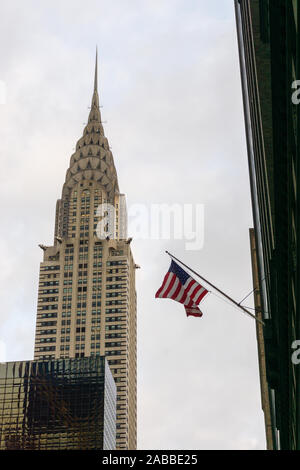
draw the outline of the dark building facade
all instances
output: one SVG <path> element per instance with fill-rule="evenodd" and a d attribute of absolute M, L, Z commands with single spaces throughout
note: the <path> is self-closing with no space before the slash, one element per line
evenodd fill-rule
<path fill-rule="evenodd" d="M 113 450 L 116 446 L 116 386 L 106 359 L 102 356 L 94 357 L 45 361 L 31 361 L 11 362 L 0 364 L 0 450 Z"/>
<path fill-rule="evenodd" d="M 292 359 L 294 348 L 300 338 L 299 228 L 299 162 L 299 107 L 293 98 L 299 74 L 299 0 L 235 0 L 235 4 L 247 145 L 254 226 L 255 250 L 260 300 L 260 311 L 265 325 L 259 341 L 263 343 L 266 371 L 267 395 L 271 424 L 272 444 L 267 448 L 280 449 L 300 449 L 300 364 Z"/>

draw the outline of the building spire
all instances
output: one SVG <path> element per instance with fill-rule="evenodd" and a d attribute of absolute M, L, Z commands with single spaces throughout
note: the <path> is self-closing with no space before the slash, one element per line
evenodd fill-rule
<path fill-rule="evenodd" d="M 94 82 L 92 100 L 88 120 L 84 128 L 82 137 L 77 141 L 75 153 L 71 156 L 70 165 L 66 175 L 66 179 L 64 189 L 66 193 L 70 190 L 82 179 L 92 180 L 101 182 L 102 187 L 106 191 L 109 201 L 114 201 L 114 195 L 119 192 L 117 176 L 113 158 L 107 138 L 105 137 L 101 117 L 98 92 L 98 52 L 96 47 L 95 71 L 94 74 Z"/>
<path fill-rule="evenodd" d="M 91 110 L 89 115 L 88 122 L 94 121 L 95 122 L 101 123 L 101 119 L 99 102 L 98 87 L 98 49 L 96 45 L 95 69 L 94 76 L 94 86 L 91 105 Z"/>
<path fill-rule="evenodd" d="M 95 66 L 94 83 L 94 92 L 97 91 L 98 91 L 98 50 L 96 45 L 96 53 Z"/>

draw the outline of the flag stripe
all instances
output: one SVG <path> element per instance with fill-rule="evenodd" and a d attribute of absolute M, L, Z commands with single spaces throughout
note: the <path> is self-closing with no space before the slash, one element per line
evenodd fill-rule
<path fill-rule="evenodd" d="M 201 296 L 204 292 L 204 296 L 207 292 L 206 289 L 204 287 L 200 286 L 199 286 L 200 288 L 197 293 L 194 297 L 193 299 L 195 304 L 198 304 L 201 299 L 203 298 Z"/>
<path fill-rule="evenodd" d="M 179 286 L 180 289 L 180 284 L 179 280 L 175 275 L 175 281 L 168 295 L 168 297 L 172 298 L 173 296 L 176 292 Z"/>
<path fill-rule="evenodd" d="M 174 294 L 173 299 L 173 300 L 177 301 L 181 303 L 182 303 L 180 299 L 182 298 L 185 291 L 184 286 L 180 285 L 180 290 L 177 295 L 176 298 Z"/>
<path fill-rule="evenodd" d="M 180 300 L 178 300 L 178 302 L 183 303 L 184 303 L 187 297 L 187 293 L 185 289 L 183 293 L 183 294 Z"/>
<path fill-rule="evenodd" d="M 182 290 L 182 286 L 179 280 L 180 279 L 177 279 L 178 281 L 177 287 L 173 294 L 172 294 L 171 298 L 174 300 L 176 300 L 176 299 Z"/>
<path fill-rule="evenodd" d="M 192 312 L 193 313 L 189 312 L 188 311 L 187 316 L 202 317 L 202 314 L 197 312 L 196 313 Z"/>
<path fill-rule="evenodd" d="M 191 286 L 189 291 L 188 292 L 188 296 L 192 299 L 193 299 L 195 294 L 198 289 L 199 285 L 194 281 L 196 283 Z"/>
<path fill-rule="evenodd" d="M 208 292 L 207 290 L 204 290 L 204 293 L 203 291 L 199 298 L 197 302 L 197 304 L 199 304 L 203 298 Z"/>
<path fill-rule="evenodd" d="M 190 298 L 194 300 L 197 296 L 199 292 L 200 289 L 201 291 L 202 287 L 201 285 L 197 285 L 196 287 L 190 295 Z"/>
<path fill-rule="evenodd" d="M 194 304 L 193 300 L 191 300 L 188 296 L 184 304 L 186 307 L 192 307 Z"/>
<path fill-rule="evenodd" d="M 170 274 L 168 271 L 164 278 L 162 285 L 157 292 L 155 297 L 161 297 L 161 293 L 164 288 L 167 281 L 169 277 L 169 273 Z"/>
<path fill-rule="evenodd" d="M 177 278 L 176 277 L 172 272 L 172 276 L 169 284 L 163 294 L 163 297 L 169 297 L 169 293 L 171 290 Z"/>
<path fill-rule="evenodd" d="M 186 289 L 187 295 L 190 295 L 190 291 L 194 285 L 195 283 L 196 285 L 196 281 L 194 281 L 191 277 L 187 282 Z"/>
<path fill-rule="evenodd" d="M 191 308 L 185 307 L 186 313 L 187 316 L 191 316 L 200 317 L 202 316 L 202 313 L 198 307 L 195 309 L 196 308 Z"/>
<path fill-rule="evenodd" d="M 173 274 L 172 273 L 168 273 L 167 277 L 165 281 L 163 289 L 160 294 L 160 297 L 165 297 L 165 293 L 169 286 L 173 278 Z"/>

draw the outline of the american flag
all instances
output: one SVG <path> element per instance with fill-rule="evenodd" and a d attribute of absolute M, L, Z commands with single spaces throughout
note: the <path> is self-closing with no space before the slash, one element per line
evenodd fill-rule
<path fill-rule="evenodd" d="M 181 303 L 184 304 L 187 316 L 192 316 L 201 317 L 202 313 L 198 307 L 198 305 L 208 292 L 206 289 L 197 282 L 174 261 L 172 260 L 170 267 L 163 281 L 162 285 L 155 295 L 156 298 L 169 298 Z"/>

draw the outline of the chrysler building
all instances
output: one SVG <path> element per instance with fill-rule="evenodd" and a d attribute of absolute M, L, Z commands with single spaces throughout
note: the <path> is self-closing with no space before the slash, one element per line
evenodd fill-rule
<path fill-rule="evenodd" d="M 136 374 L 137 362 L 136 339 L 136 315 L 135 264 L 131 251 L 130 243 L 131 239 L 127 239 L 127 218 L 125 197 L 119 190 L 117 174 L 112 154 L 102 124 L 99 104 L 97 58 L 96 53 L 94 84 L 91 105 L 87 123 L 71 157 L 61 195 L 56 204 L 54 239 L 52 246 L 39 245 L 43 251 L 43 260 L 40 265 L 34 359 L 42 361 L 63 358 L 77 358 L 93 356 L 106 356 L 117 387 L 117 422 L 116 437 L 117 449 L 136 449 L 136 397 L 137 391 Z M 114 217 L 107 217 L 112 211 Z"/>

